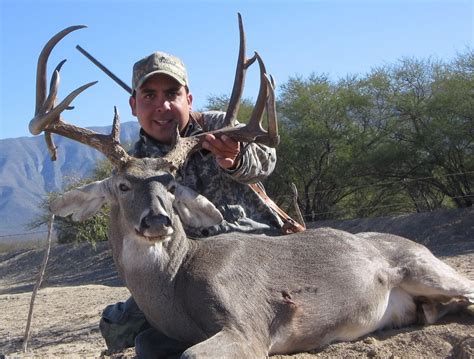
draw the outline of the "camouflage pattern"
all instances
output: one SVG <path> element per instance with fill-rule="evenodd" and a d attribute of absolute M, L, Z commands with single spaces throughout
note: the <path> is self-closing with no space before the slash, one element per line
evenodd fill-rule
<path fill-rule="evenodd" d="M 282 223 L 278 215 L 261 200 L 247 184 L 259 182 L 272 173 L 276 163 L 276 149 L 252 143 L 241 145 L 240 163 L 236 169 L 228 170 L 221 168 L 217 163 L 214 156 L 208 151 L 202 150 L 192 154 L 183 167 L 177 174 L 176 178 L 180 183 L 189 187 L 208 198 L 218 209 L 222 213 L 224 220 L 221 224 L 213 227 L 196 229 L 185 228 L 188 235 L 197 238 L 234 231 L 280 235 Z M 192 117 L 184 132 L 184 136 L 189 136 L 221 128 L 224 121 L 225 113 L 216 111 L 203 112 L 202 128 Z M 156 141 L 141 130 L 139 140 L 130 154 L 136 157 L 160 157 L 166 154 L 171 148 Z"/>
<path fill-rule="evenodd" d="M 188 78 L 186 69 L 182 61 L 178 58 L 164 52 L 155 52 L 150 55 L 136 62 L 133 67 L 132 82 L 132 89 L 135 90 L 138 88 L 150 77 L 157 74 L 164 74 L 170 76 L 183 86 L 188 86 Z"/>
<path fill-rule="evenodd" d="M 104 339 L 105 339 L 109 354 L 116 353 L 135 345 L 135 339 L 138 334 L 151 327 L 146 320 L 145 316 L 141 311 L 132 297 L 131 297 L 126 301 L 107 306 L 103 311 L 101 319 L 99 324 L 99 328 Z"/>

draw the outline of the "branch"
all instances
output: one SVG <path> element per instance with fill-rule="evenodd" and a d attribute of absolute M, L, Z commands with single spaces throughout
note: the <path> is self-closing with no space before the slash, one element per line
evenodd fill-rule
<path fill-rule="evenodd" d="M 48 224 L 48 230 L 47 247 L 44 255 L 37 282 L 34 287 L 30 303 L 28 318 L 24 336 L 23 341 L 23 352 L 27 353 L 27 348 L 28 342 L 30 335 L 30 327 L 33 313 L 34 303 L 36 296 L 37 292 L 41 285 L 47 264 L 51 247 L 52 237 L 52 231 L 54 219 L 54 214 L 51 214 Z"/>

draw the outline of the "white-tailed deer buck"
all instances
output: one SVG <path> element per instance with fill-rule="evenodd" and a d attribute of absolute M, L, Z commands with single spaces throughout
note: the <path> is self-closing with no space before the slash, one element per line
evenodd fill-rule
<path fill-rule="evenodd" d="M 381 328 L 408 325 L 422 318 L 428 323 L 433 323 L 448 310 L 460 310 L 474 301 L 474 282 L 464 277 L 435 257 L 424 246 L 394 235 L 375 233 L 352 234 L 328 227 L 280 237 L 268 237 L 260 235 L 226 234 L 197 241 L 187 238 L 182 225 L 203 227 L 219 223 L 223 217 L 207 199 L 176 182 L 173 175 L 185 160 L 189 152 L 199 147 L 201 137 L 177 138 L 175 148 L 166 157 L 137 159 L 128 156 L 118 141 L 118 118 L 116 114 L 111 136 L 104 136 L 63 122 L 59 115 L 88 84 L 75 91 L 58 105 L 54 105 L 58 84 L 58 70 L 54 73 L 50 93 L 46 99 L 46 61 L 53 47 L 63 36 L 80 27 L 71 27 L 60 32 L 47 43 L 38 60 L 36 115 L 29 126 L 33 134 L 54 132 L 97 148 L 114 164 L 116 171 L 110 178 L 69 191 L 53 202 L 51 212 L 61 216 L 71 215 L 74 220 L 83 220 L 93 215 L 105 204 L 110 205 L 109 241 L 118 272 L 151 325 L 163 334 L 156 357 L 167 357 L 166 347 L 182 352 L 182 358 L 264 358 L 270 354 L 299 352 L 314 349 L 334 341 L 352 340 Z M 274 145 L 277 141 L 273 88 L 260 58 L 256 55 L 261 71 L 261 87 L 251 122 L 245 127 L 223 129 L 230 137 L 245 142 L 253 141 Z M 245 58 L 243 30 L 241 26 L 241 46 L 232 100 L 229 106 L 229 124 L 235 116 L 243 86 L 244 72 L 252 61 Z M 269 131 L 262 130 L 260 123 L 265 106 L 268 110 Z M 54 153 L 54 146 L 49 139 L 49 147 Z"/>

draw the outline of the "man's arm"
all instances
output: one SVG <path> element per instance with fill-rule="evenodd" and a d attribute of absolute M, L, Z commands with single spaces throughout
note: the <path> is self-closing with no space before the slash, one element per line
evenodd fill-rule
<path fill-rule="evenodd" d="M 275 167 L 277 158 L 275 149 L 267 146 L 253 143 L 249 144 L 243 144 L 241 152 L 241 157 L 239 165 L 233 170 L 226 170 L 227 173 L 235 180 L 239 182 L 248 184 L 257 182 L 265 179 L 272 173 Z"/>

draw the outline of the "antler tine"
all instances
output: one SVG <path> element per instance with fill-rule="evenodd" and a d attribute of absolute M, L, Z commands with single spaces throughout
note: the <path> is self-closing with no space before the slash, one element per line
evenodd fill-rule
<path fill-rule="evenodd" d="M 279 139 L 277 125 L 277 119 L 276 115 L 273 78 L 267 75 L 265 66 L 261 58 L 258 53 L 254 53 L 258 62 L 260 70 L 260 87 L 256 103 L 252 112 L 251 117 L 247 125 L 243 127 L 237 127 L 232 131 L 226 132 L 226 135 L 242 142 L 255 142 L 267 145 L 271 147 L 276 147 L 279 143 Z M 267 108 L 268 120 L 268 131 L 265 131 L 262 127 L 262 118 L 265 108 Z"/>
<path fill-rule="evenodd" d="M 62 30 L 50 39 L 43 48 L 39 56 L 37 64 L 36 91 L 36 100 L 35 115 L 37 115 L 43 105 L 46 95 L 47 87 L 46 89 L 47 79 L 46 70 L 47 66 L 47 62 L 50 54 L 55 45 L 67 35 L 73 31 L 87 27 L 88 26 L 82 25 L 75 25 Z"/>
<path fill-rule="evenodd" d="M 235 79 L 224 122 L 225 126 L 235 126 L 235 120 L 236 120 L 244 87 L 245 79 L 245 74 L 248 67 L 253 64 L 256 58 L 256 55 L 249 59 L 246 59 L 246 44 L 245 33 L 244 31 L 242 17 L 238 12 L 239 32 L 240 42 L 238 60 L 236 68 Z"/>
<path fill-rule="evenodd" d="M 257 142 L 274 147 L 278 146 L 279 140 L 276 115 L 274 92 L 274 82 L 272 76 L 269 80 L 267 77 L 265 66 L 260 56 L 256 52 L 251 59 L 246 59 L 246 41 L 241 14 L 238 13 L 240 41 L 239 53 L 233 89 L 224 121 L 224 130 L 213 131 L 213 133 L 225 133 L 236 140 L 240 140 L 246 142 Z M 259 64 L 261 82 L 258 97 L 249 122 L 245 127 L 237 129 L 234 128 L 242 94 L 244 87 L 246 70 L 257 60 Z M 262 117 L 265 107 L 267 108 L 268 120 L 268 132 L 264 131 L 261 125 Z"/>
<path fill-rule="evenodd" d="M 200 138 L 202 143 L 206 134 L 222 135 L 224 134 L 240 142 L 254 142 L 266 145 L 272 147 L 276 147 L 279 142 L 279 138 L 278 134 L 273 83 L 273 79 L 267 76 L 263 61 L 259 55 L 255 52 L 255 56 L 259 64 L 260 70 L 260 87 L 258 97 L 248 124 L 240 127 L 227 127 L 195 136 Z M 268 131 L 264 130 L 261 125 L 263 113 L 267 107 L 268 119 Z"/>
<path fill-rule="evenodd" d="M 239 21 L 240 43 L 239 53 L 234 84 L 226 115 L 224 121 L 224 127 L 218 130 L 194 136 L 182 138 L 179 135 L 179 131 L 177 131 L 173 143 L 174 145 L 172 149 L 163 159 L 173 171 L 181 167 L 190 153 L 199 148 L 204 140 L 206 134 L 211 133 L 217 135 L 225 134 L 237 141 L 244 142 L 255 142 L 274 147 L 278 146 L 279 140 L 276 115 L 273 78 L 268 76 L 266 72 L 265 66 L 260 56 L 256 52 L 251 59 L 246 59 L 245 50 L 245 35 L 243 27 L 242 18 L 239 12 L 238 17 Z M 258 97 L 249 122 L 248 124 L 242 127 L 234 127 L 243 90 L 246 70 L 256 60 L 258 61 L 260 70 L 260 87 Z M 261 125 L 263 112 L 267 107 L 268 125 L 268 132 L 263 129 Z"/>
<path fill-rule="evenodd" d="M 273 86 L 270 86 L 268 84 L 266 76 L 266 69 L 264 64 L 260 56 L 255 52 L 259 66 L 260 70 L 260 86 L 258 96 L 252 112 L 251 117 L 249 121 L 247 126 L 249 130 L 258 131 L 263 131 L 261 123 L 262 116 L 267 102 L 268 92 L 268 88 Z"/>
<path fill-rule="evenodd" d="M 275 93 L 274 92 L 275 86 L 275 82 L 273 76 L 267 76 L 266 74 L 265 78 L 269 91 L 268 97 L 266 105 L 267 112 L 268 132 L 268 137 L 269 141 L 268 145 L 271 147 L 277 147 L 280 141 L 280 138 L 278 133 L 278 129 L 276 111 Z"/>
<path fill-rule="evenodd" d="M 50 133 L 55 133 L 88 145 L 100 151 L 117 167 L 122 167 L 129 161 L 130 157 L 120 145 L 119 140 L 119 117 L 116 107 L 111 135 L 102 135 L 90 130 L 75 126 L 67 123 L 62 120 L 60 116 L 63 111 L 69 108 L 70 103 L 82 92 L 97 82 L 91 82 L 80 87 L 69 94 L 59 105 L 55 106 L 55 102 L 60 80 L 59 72 L 65 61 L 64 59 L 56 68 L 51 79 L 50 92 L 46 97 L 46 74 L 47 62 L 50 54 L 55 45 L 70 32 L 86 27 L 82 25 L 72 26 L 61 31 L 50 39 L 42 50 L 38 59 L 37 72 L 37 87 L 35 117 L 30 121 L 29 128 L 31 133 L 35 135 L 44 131 L 46 143 L 51 155 L 51 160 L 56 160 L 56 148 L 52 140 Z"/>
<path fill-rule="evenodd" d="M 54 105 L 54 101 L 56 100 L 58 85 L 59 87 L 59 74 L 60 70 L 66 61 L 65 58 L 57 65 L 53 74 L 50 84 L 50 92 L 47 98 L 44 102 L 39 112 L 40 113 L 44 113 L 51 109 Z M 57 148 L 54 143 L 51 132 L 45 131 L 44 134 L 46 145 L 52 161 L 56 161 L 57 157 Z"/>
<path fill-rule="evenodd" d="M 239 34 L 240 40 L 238 60 L 237 63 L 233 88 L 226 113 L 223 128 L 234 128 L 240 104 L 241 97 L 244 89 L 245 75 L 247 68 L 256 60 L 256 55 L 249 59 L 246 59 L 246 45 L 245 34 L 243 26 L 242 16 L 238 12 Z M 187 156 L 194 150 L 200 147 L 204 137 L 196 136 L 181 138 L 178 130 L 177 129 L 173 142 L 172 150 L 165 156 L 162 158 L 169 163 L 170 168 L 174 171 L 182 166 L 186 160 Z"/>
<path fill-rule="evenodd" d="M 190 153 L 197 148 L 200 143 L 200 138 L 196 136 L 186 137 L 182 137 L 178 136 L 176 139 L 176 143 L 174 147 L 162 158 L 165 164 L 169 166 L 171 172 L 175 172 L 177 170 L 182 167 Z"/>
<path fill-rule="evenodd" d="M 72 92 L 58 105 L 48 111 L 42 112 L 41 111 L 30 121 L 29 128 L 30 132 L 34 135 L 36 135 L 46 130 L 51 131 L 50 126 L 55 122 L 62 122 L 60 119 L 60 115 L 64 110 L 68 108 L 70 104 L 78 95 L 89 87 L 97 83 L 97 81 L 83 85 Z M 52 107 L 54 104 L 54 98 L 49 99 L 49 98 L 53 96 L 48 96 L 48 99 L 45 103 L 45 105 L 49 102 Z M 54 97 L 57 92 L 57 86 L 51 93 Z M 58 74 L 54 76 L 59 78 Z"/>

